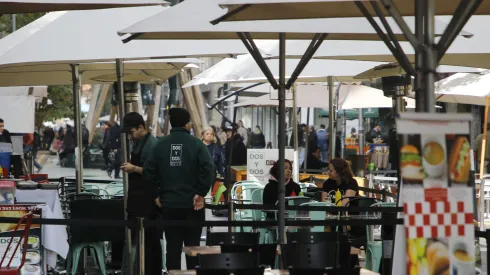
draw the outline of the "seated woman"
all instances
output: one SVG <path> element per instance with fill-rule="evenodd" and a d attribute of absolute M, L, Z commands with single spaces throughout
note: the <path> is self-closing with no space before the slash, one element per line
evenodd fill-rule
<path fill-rule="evenodd" d="M 322 201 L 330 201 L 334 203 L 338 203 L 335 200 L 335 194 L 337 190 L 341 191 L 342 197 L 349 197 L 359 196 L 359 189 L 357 181 L 354 179 L 352 171 L 348 162 L 340 158 L 336 158 L 331 160 L 329 164 L 329 179 L 326 180 L 323 185 Z M 342 199 L 341 205 L 344 206 L 349 202 L 349 198 Z"/>
<path fill-rule="evenodd" d="M 278 189 L 279 181 L 278 183 L 279 175 L 279 162 L 275 162 L 269 173 L 270 173 L 271 178 L 269 179 L 269 183 L 265 186 L 263 194 L 263 205 L 275 205 L 278 200 Z M 299 196 L 301 191 L 300 185 L 292 180 L 292 162 L 286 159 L 285 162 L 285 196 L 288 197 L 295 196 Z"/>

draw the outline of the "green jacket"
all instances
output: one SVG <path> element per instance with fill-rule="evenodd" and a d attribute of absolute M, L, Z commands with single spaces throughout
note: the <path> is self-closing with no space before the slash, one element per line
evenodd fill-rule
<path fill-rule="evenodd" d="M 160 189 L 160 196 L 163 207 L 174 208 L 191 208 L 193 205 L 193 199 L 196 194 L 204 197 L 209 191 L 214 179 L 214 168 L 212 160 L 206 147 L 202 141 L 191 135 L 183 128 L 174 128 L 169 135 L 158 140 L 145 164 L 143 171 L 144 176 Z"/>

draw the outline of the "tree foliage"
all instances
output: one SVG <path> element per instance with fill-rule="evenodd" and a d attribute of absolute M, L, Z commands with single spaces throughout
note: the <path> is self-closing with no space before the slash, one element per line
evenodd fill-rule
<path fill-rule="evenodd" d="M 74 118 L 73 97 L 71 88 L 68 86 L 49 86 L 48 89 L 48 98 L 45 98 L 42 103 L 39 104 L 36 110 L 36 127 L 40 127 L 44 121 L 50 121 L 58 119 L 67 118 Z M 48 99 L 52 100 L 52 104 L 48 104 Z"/>

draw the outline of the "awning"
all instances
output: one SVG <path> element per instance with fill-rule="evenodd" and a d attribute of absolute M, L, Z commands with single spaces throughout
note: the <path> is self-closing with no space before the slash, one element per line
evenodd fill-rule
<path fill-rule="evenodd" d="M 359 110 L 357 109 L 353 109 L 349 110 L 338 110 L 337 112 L 337 116 L 339 117 L 343 117 L 345 112 L 345 116 L 347 120 L 353 120 L 358 119 L 359 114 Z M 365 118 L 378 118 L 379 116 L 379 109 L 377 108 L 369 108 L 365 109 L 362 109 L 364 119 Z M 329 117 L 329 113 L 328 109 L 322 109 L 319 113 L 320 118 L 321 117 Z"/>

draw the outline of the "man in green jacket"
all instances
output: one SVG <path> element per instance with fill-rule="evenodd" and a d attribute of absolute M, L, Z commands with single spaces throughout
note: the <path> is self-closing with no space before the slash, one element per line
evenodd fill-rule
<path fill-rule="evenodd" d="M 214 179 L 214 165 L 205 144 L 197 138 L 190 135 L 191 124 L 189 111 L 181 108 L 173 108 L 169 110 L 170 122 L 172 129 L 170 135 L 163 138 L 158 141 L 143 169 L 144 174 L 152 183 L 158 187 L 162 209 L 162 219 L 169 221 L 183 220 L 192 221 L 201 221 L 205 220 L 204 197 L 209 191 Z M 167 250 L 166 265 L 168 270 L 181 270 L 181 260 L 182 246 L 199 246 L 202 231 L 202 227 L 169 227 L 164 229 L 167 243 Z M 187 269 L 194 269 L 197 264 L 195 257 L 186 257 Z"/>

